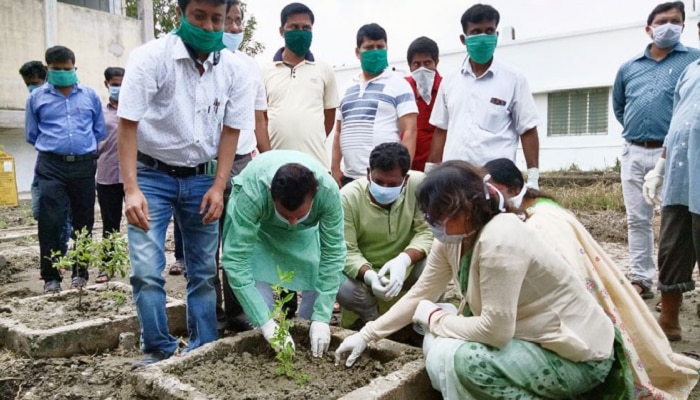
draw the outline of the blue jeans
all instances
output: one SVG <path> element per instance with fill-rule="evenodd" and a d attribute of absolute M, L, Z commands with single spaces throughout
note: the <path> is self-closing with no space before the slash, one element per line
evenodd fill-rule
<path fill-rule="evenodd" d="M 138 164 L 138 184 L 148 203 L 150 230 L 146 232 L 132 225 L 128 226 L 129 249 L 132 268 L 130 279 L 141 327 L 141 350 L 145 353 L 161 351 L 171 355 L 177 348 L 177 340 L 169 332 L 165 309 L 166 295 L 162 273 L 165 267 L 165 238 L 168 225 L 174 212 L 183 234 L 184 256 L 188 271 L 186 294 L 187 306 L 187 323 L 190 340 L 187 352 L 217 339 L 216 309 L 216 295 L 213 284 L 216 271 L 215 254 L 218 241 L 218 220 L 208 224 L 202 224 L 203 215 L 198 212 L 202 199 L 215 180 L 212 176 L 200 175 L 188 177 L 174 177 Z"/>

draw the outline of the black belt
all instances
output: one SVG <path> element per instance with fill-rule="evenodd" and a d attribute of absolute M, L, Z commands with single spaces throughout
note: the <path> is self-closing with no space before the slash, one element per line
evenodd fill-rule
<path fill-rule="evenodd" d="M 40 152 L 40 155 L 48 158 L 60 160 L 66 162 L 77 162 L 81 161 L 94 160 L 98 158 L 97 153 L 91 153 L 80 155 L 64 155 L 48 152 Z"/>
<path fill-rule="evenodd" d="M 173 166 L 166 164 L 143 153 L 138 152 L 137 157 L 138 161 L 150 167 L 174 177 L 186 177 L 206 174 L 206 169 L 207 163 L 203 163 L 193 167 Z"/>
<path fill-rule="evenodd" d="M 628 141 L 633 145 L 638 146 L 650 149 L 654 149 L 663 147 L 664 141 L 659 141 L 651 140 L 649 141 Z"/>

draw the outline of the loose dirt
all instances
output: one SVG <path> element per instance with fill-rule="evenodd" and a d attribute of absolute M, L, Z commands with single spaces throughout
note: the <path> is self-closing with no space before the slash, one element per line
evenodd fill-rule
<path fill-rule="evenodd" d="M 394 358 L 382 360 L 372 357 L 371 351 L 367 351 L 356 363 L 351 370 L 343 365 L 335 366 L 333 352 L 327 352 L 323 358 L 312 358 L 309 348 L 308 324 L 305 329 L 295 329 L 293 333 L 297 354 L 294 360 L 295 370 L 310 375 L 309 383 L 298 383 L 293 379 L 277 375 L 275 369 L 279 366 L 274 353 L 262 338 L 253 345 L 246 347 L 244 352 L 212 358 L 188 365 L 186 369 L 170 371 L 183 381 L 214 398 L 231 398 L 231 394 L 236 393 L 236 399 L 255 400 L 318 399 L 331 399 L 340 397 L 367 384 L 373 379 L 390 373 L 400 369 L 404 364 L 422 358 L 422 352 L 417 348 L 399 355 Z M 333 343 L 333 350 L 339 343 Z"/>

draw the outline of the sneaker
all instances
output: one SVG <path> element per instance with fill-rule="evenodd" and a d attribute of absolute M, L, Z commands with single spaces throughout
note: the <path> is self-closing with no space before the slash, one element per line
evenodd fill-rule
<path fill-rule="evenodd" d="M 49 281 L 45 282 L 44 287 L 44 292 L 45 294 L 52 293 L 59 293 L 61 290 L 61 286 L 60 281 L 52 280 L 53 281 Z"/>
<path fill-rule="evenodd" d="M 169 275 L 182 275 L 184 271 L 185 267 L 185 265 L 184 260 L 177 260 L 170 266 L 169 271 Z"/>
<path fill-rule="evenodd" d="M 82 288 L 86 285 L 87 281 L 85 278 L 79 276 L 77 277 L 72 278 L 71 285 L 71 289 L 77 289 Z"/>

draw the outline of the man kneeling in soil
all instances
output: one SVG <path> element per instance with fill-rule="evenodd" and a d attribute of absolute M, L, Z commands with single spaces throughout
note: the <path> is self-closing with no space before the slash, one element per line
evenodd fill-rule
<path fill-rule="evenodd" d="M 347 256 L 344 271 L 348 278 L 340 287 L 337 299 L 343 310 L 343 327 L 352 327 L 355 319 L 346 309 L 357 315 L 363 323 L 375 320 L 380 314 L 380 309 L 385 310 L 399 298 L 399 293 L 411 287 L 417 280 L 424 267 L 424 261 L 432 245 L 433 237 L 417 204 L 416 189 L 425 176 L 421 171 L 409 171 L 411 160 L 407 148 L 398 142 L 379 144 L 370 154 L 366 178 L 359 179 L 343 187 L 341 194 L 344 215 Z"/>
<path fill-rule="evenodd" d="M 284 285 L 285 289 L 303 292 L 299 315 L 312 321 L 310 330 L 311 348 L 314 357 L 320 357 L 327 351 L 330 340 L 329 324 L 335 299 L 341 280 L 346 251 L 343 236 L 343 216 L 338 186 L 324 166 L 313 158 L 301 152 L 289 150 L 274 150 L 260 155 L 251 161 L 243 172 L 233 179 L 231 196 L 227 207 L 224 228 L 222 263 L 230 285 L 253 326 L 259 327 L 269 343 L 279 325 L 268 316 L 274 302 L 270 284 L 279 283 L 278 269 L 283 272 L 294 271 L 292 281 Z"/>

